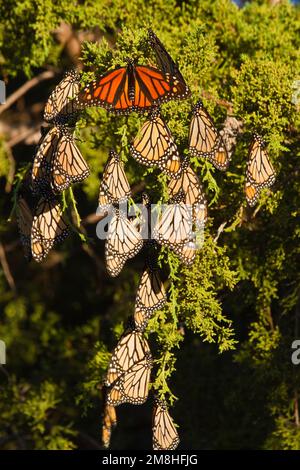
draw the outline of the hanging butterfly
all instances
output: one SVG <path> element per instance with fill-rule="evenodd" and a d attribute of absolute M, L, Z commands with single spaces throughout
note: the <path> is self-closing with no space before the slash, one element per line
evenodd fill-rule
<path fill-rule="evenodd" d="M 148 31 L 149 42 L 155 53 L 157 60 L 158 64 L 164 75 L 170 79 L 173 83 L 173 91 L 178 92 L 185 98 L 189 97 L 191 93 L 185 82 L 183 77 L 179 70 L 177 65 L 172 58 L 162 43 L 153 31 L 150 28 Z"/>
<path fill-rule="evenodd" d="M 112 385 L 122 374 L 130 369 L 134 364 L 139 362 L 145 358 L 146 354 L 150 354 L 150 350 L 148 342 L 144 337 L 141 332 L 136 331 L 129 328 L 122 336 L 114 350 L 109 365 L 105 381 L 105 385 L 108 386 Z"/>
<path fill-rule="evenodd" d="M 229 163 L 229 156 L 222 138 L 213 123 L 213 120 L 204 106 L 201 100 L 199 100 L 194 107 L 189 133 L 189 152 L 194 156 L 207 158 L 218 170 L 227 170 Z"/>
<path fill-rule="evenodd" d="M 134 225 L 126 216 L 123 212 L 117 209 L 114 209 L 112 218 L 109 223 L 105 246 L 105 258 L 107 270 L 112 277 L 116 277 L 121 271 L 127 260 L 132 258 L 139 252 L 143 245 L 143 240 L 141 235 L 137 230 Z"/>
<path fill-rule="evenodd" d="M 178 179 L 171 179 L 168 184 L 168 188 L 169 194 L 172 198 L 177 195 L 181 191 L 183 191 L 184 197 L 184 203 L 191 207 L 193 215 L 193 222 L 196 224 L 197 228 L 203 228 L 207 220 L 207 203 L 203 189 L 196 174 L 193 170 L 189 165 L 188 159 L 185 160 L 182 165 L 182 171 Z"/>
<path fill-rule="evenodd" d="M 143 331 L 146 327 L 155 310 L 160 309 L 166 302 L 167 298 L 163 283 L 160 278 L 158 269 L 151 259 L 148 259 L 142 275 L 140 281 L 137 291 L 135 304 L 134 319 L 135 327 L 137 331 Z"/>
<path fill-rule="evenodd" d="M 44 195 L 46 195 L 52 192 L 57 193 L 67 189 L 73 183 L 82 181 L 89 175 L 90 171 L 86 163 L 74 141 L 73 133 L 66 125 L 55 125 L 48 131 L 39 147 L 35 156 L 32 171 L 32 185 L 34 193 Z"/>
<path fill-rule="evenodd" d="M 111 436 L 112 429 L 117 426 L 117 419 L 115 407 L 107 404 L 108 403 L 105 403 L 102 420 L 102 444 L 105 449 L 109 448 L 110 444 Z"/>
<path fill-rule="evenodd" d="M 105 167 L 99 193 L 99 211 L 103 213 L 107 212 L 112 204 L 119 204 L 128 200 L 131 196 L 131 189 L 126 175 L 124 170 L 124 166 L 120 159 L 119 155 L 115 151 L 111 150 L 109 159 Z"/>
<path fill-rule="evenodd" d="M 143 125 L 130 148 L 132 155 L 138 162 L 150 167 L 158 167 L 169 176 L 174 178 L 179 176 L 181 171 L 181 162 L 177 147 L 169 129 L 166 124 L 162 119 L 159 109 L 156 109 L 150 113 L 148 119 Z"/>
<path fill-rule="evenodd" d="M 77 95 L 79 91 L 79 73 L 75 70 L 71 70 L 66 73 L 61 81 L 55 88 L 52 92 L 45 106 L 44 113 L 44 121 L 49 122 L 64 123 L 68 121 L 70 117 L 74 116 L 77 112 L 75 108 L 75 101 L 74 99 Z"/>
<path fill-rule="evenodd" d="M 156 68 L 146 65 L 136 65 L 132 59 L 128 59 L 127 66 L 119 67 L 106 73 L 89 84 L 81 91 L 76 99 L 78 110 L 88 106 L 97 106 L 104 107 L 107 111 L 119 114 L 128 114 L 133 111 L 142 112 L 149 110 L 150 108 L 173 99 L 183 99 L 188 96 L 185 84 L 179 82 L 177 78 L 165 76 L 163 72 Z"/>
<path fill-rule="evenodd" d="M 69 232 L 68 227 L 62 216 L 62 211 L 58 201 L 55 197 L 50 198 L 41 198 L 37 204 L 34 213 L 31 234 L 31 249 L 32 255 L 35 261 L 40 262 L 45 259 L 48 254 L 55 244 L 64 240 Z"/>
<path fill-rule="evenodd" d="M 247 165 L 245 189 L 246 200 L 251 207 L 255 205 L 262 189 L 266 187 L 271 187 L 275 181 L 275 171 L 269 159 L 264 140 L 259 135 L 255 133 L 249 149 L 249 157 Z"/>
<path fill-rule="evenodd" d="M 133 330 L 131 326 L 123 335 L 119 341 L 112 355 L 105 380 L 105 384 L 107 388 L 107 405 L 116 406 L 122 403 L 128 402 L 134 404 L 141 404 L 145 402 L 148 396 L 150 376 L 152 365 L 152 359 L 150 349 L 147 341 L 140 332 Z"/>
<path fill-rule="evenodd" d="M 184 203 L 184 194 L 181 190 L 169 203 L 164 209 L 157 220 L 153 230 L 153 238 L 158 241 L 161 245 L 166 246 L 173 250 L 178 249 L 188 242 L 189 242 L 192 235 L 193 224 L 191 207 Z"/>
<path fill-rule="evenodd" d="M 30 205 L 27 201 L 27 198 L 20 194 L 17 199 L 16 213 L 17 217 L 17 223 L 19 231 L 21 244 L 22 244 L 25 258 L 30 261 L 32 257 L 31 252 L 31 234 L 33 219 L 33 214 L 32 209 Z"/>
<path fill-rule="evenodd" d="M 153 411 L 152 431 L 153 435 L 153 450 L 175 450 L 180 442 L 178 434 L 173 421 L 168 411 L 168 408 L 164 400 L 160 400 L 156 399 Z"/>
<path fill-rule="evenodd" d="M 122 374 L 120 376 L 107 390 L 107 403 L 112 406 L 117 406 L 123 403 L 128 403 L 136 405 L 143 404 L 147 399 L 149 391 L 150 376 L 153 363 L 150 353 L 146 353 L 144 358 L 138 362 L 132 365 L 132 367 Z"/>

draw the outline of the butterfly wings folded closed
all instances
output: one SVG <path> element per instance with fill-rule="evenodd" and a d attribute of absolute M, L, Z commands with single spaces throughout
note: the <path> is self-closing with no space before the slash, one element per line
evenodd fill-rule
<path fill-rule="evenodd" d="M 107 403 L 112 406 L 116 406 L 122 403 L 128 402 L 134 404 L 142 404 L 146 400 L 148 395 L 150 375 L 152 366 L 152 359 L 149 346 L 147 341 L 139 331 L 129 330 L 120 339 L 113 353 L 108 369 L 105 381 L 105 385 L 108 387 L 107 392 Z"/>
<path fill-rule="evenodd" d="M 122 374 L 118 380 L 108 389 L 107 396 L 107 403 L 113 406 L 117 406 L 124 403 L 129 403 L 135 405 L 141 405 L 147 400 L 149 391 L 150 376 L 153 362 L 150 354 L 146 354 L 144 359 L 134 364 L 129 370 Z"/>
<path fill-rule="evenodd" d="M 205 108 L 201 100 L 199 100 L 194 107 L 189 133 L 189 148 L 191 155 L 207 158 L 218 170 L 227 170 L 229 163 L 229 156 L 222 138 L 215 126 L 211 117 Z"/>
<path fill-rule="evenodd" d="M 51 128 L 45 136 L 37 151 L 33 164 L 32 175 L 32 181 L 33 191 L 38 194 L 48 194 L 52 191 L 58 193 L 68 188 L 71 184 L 82 181 L 88 176 L 90 172 L 89 168 L 74 141 L 73 135 L 71 131 L 67 126 L 59 125 Z"/>
<path fill-rule="evenodd" d="M 77 95 L 79 91 L 79 75 L 77 71 L 73 70 L 67 72 L 62 80 L 55 88 L 51 94 L 45 106 L 44 114 L 44 118 L 46 122 L 50 122 L 63 123 L 67 122 L 69 118 L 77 113 L 75 107 L 75 103 L 74 99 Z"/>
<path fill-rule="evenodd" d="M 153 450 L 175 450 L 179 443 L 179 437 L 173 421 L 169 413 L 167 406 L 165 402 L 161 400 L 156 400 L 154 407 L 153 414 L 152 423 L 153 441 Z"/>
<path fill-rule="evenodd" d="M 117 424 L 117 419 L 115 407 L 110 405 L 106 403 L 106 399 L 105 401 L 102 419 L 102 444 L 105 449 L 109 448 L 110 444 L 112 430 Z"/>
<path fill-rule="evenodd" d="M 168 247 L 173 250 L 175 250 L 181 247 L 191 239 L 192 233 L 192 215 L 191 206 L 186 205 L 184 202 L 184 196 L 181 190 L 169 203 L 162 211 L 159 215 L 153 230 L 153 238 L 159 242 L 160 244 Z"/>
<path fill-rule="evenodd" d="M 132 155 L 138 162 L 150 167 L 158 167 L 169 176 L 174 178 L 178 177 L 181 171 L 181 163 L 179 153 L 176 145 L 169 129 L 163 120 L 158 109 L 157 109 L 150 114 L 148 119 L 143 125 L 141 129 L 130 148 Z"/>
<path fill-rule="evenodd" d="M 265 142 L 259 135 L 255 133 L 250 146 L 246 174 L 245 193 L 247 202 L 251 207 L 255 205 L 259 197 L 261 190 L 266 187 L 271 187 L 275 181 L 275 172 L 267 152 Z"/>
<path fill-rule="evenodd" d="M 125 173 L 123 164 L 120 160 L 119 155 L 115 151 L 111 150 L 110 153 L 110 157 L 105 167 L 99 192 L 99 207 L 102 213 L 103 212 L 107 211 L 112 204 L 119 204 L 128 200 L 131 196 L 131 189 L 127 177 Z"/>
<path fill-rule="evenodd" d="M 105 256 L 106 266 L 109 274 L 113 277 L 117 276 L 121 271 L 125 263 L 128 259 L 132 258 L 139 252 L 143 245 L 143 240 L 141 235 L 137 230 L 134 225 L 121 210 L 115 210 L 108 227 L 108 231 L 105 246 Z"/>
<path fill-rule="evenodd" d="M 148 265 L 144 269 L 137 291 L 135 306 L 134 319 L 136 330 L 143 331 L 147 325 L 149 318 L 153 315 L 154 311 L 161 308 L 165 304 L 167 299 L 164 287 L 159 275 L 158 269 Z"/>
<path fill-rule="evenodd" d="M 59 203 L 56 198 L 41 198 L 38 203 L 35 209 L 32 225 L 31 238 L 31 249 L 32 255 L 35 261 L 40 262 L 45 259 L 48 254 L 55 244 L 64 240 L 69 232 L 68 227 L 62 215 L 62 211 Z"/>

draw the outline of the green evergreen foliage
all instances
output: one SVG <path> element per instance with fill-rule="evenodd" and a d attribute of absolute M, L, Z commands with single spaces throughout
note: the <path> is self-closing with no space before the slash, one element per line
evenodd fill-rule
<path fill-rule="evenodd" d="M 162 250 L 160 262 L 169 289 L 167 305 L 152 318 L 146 331 L 155 361 L 152 387 L 174 407 L 171 412 L 178 424 L 183 448 L 204 449 L 300 449 L 299 394 L 300 367 L 291 363 L 291 342 L 300 336 L 299 203 L 300 113 L 293 97 L 295 80 L 300 80 L 300 8 L 284 1 L 273 7 L 267 1 L 250 1 L 241 10 L 230 0 L 192 0 L 184 3 L 173 0 L 115 0 L 98 0 L 79 2 L 40 0 L 3 0 L 0 4 L 0 74 L 10 85 L 12 78 L 20 84 L 47 68 L 62 72 L 72 66 L 62 44 L 57 42 L 55 32 L 62 22 L 71 25 L 78 34 L 87 30 L 100 40 L 84 42 L 81 54 L 84 70 L 81 83 L 86 83 L 97 74 L 124 62 L 127 56 L 138 58 L 140 63 L 155 60 L 146 43 L 147 29 L 150 25 L 175 59 L 192 92 L 192 99 L 181 102 L 171 102 L 163 106 L 163 113 L 182 154 L 186 156 L 191 104 L 203 95 L 205 104 L 220 128 L 228 112 L 244 123 L 243 132 L 239 136 L 229 169 L 224 175 L 208 163 L 193 157 L 191 161 L 203 184 L 209 203 L 209 218 L 204 243 L 192 268 L 184 268 L 170 251 Z M 62 196 L 63 203 L 74 230 L 70 237 L 41 265 L 24 262 L 14 215 L 8 223 L 16 193 L 9 188 L 12 166 L 11 151 L 16 162 L 15 188 L 32 156 L 34 148 L 25 145 L 10 149 L 6 134 L 0 135 L 0 156 L 1 212 L 0 237 L 16 289 L 10 285 L 2 262 L 0 269 L 0 336 L 7 345 L 7 365 L 0 368 L 0 448 L 55 449 L 87 448 L 100 446 L 101 384 L 112 351 L 134 306 L 135 294 L 143 264 L 142 256 L 128 262 L 118 278 L 110 279 L 105 272 L 102 242 L 95 237 L 95 225 L 79 223 L 96 210 L 100 175 L 111 147 L 120 153 L 132 188 L 144 181 L 152 203 L 166 201 L 166 178 L 157 171 L 138 165 L 130 155 L 128 147 L 143 121 L 142 116 L 117 117 L 98 107 L 84 111 L 76 127 L 78 144 L 91 169 L 91 177 Z M 274 187 L 263 191 L 257 207 L 252 211 L 246 206 L 243 190 L 248 144 L 254 129 L 265 137 L 277 177 Z M 146 405 L 142 407 L 120 407 L 118 428 L 112 439 L 112 448 L 150 447 L 151 408 Z M 14 107 L 0 117 L 13 127 Z M 54 81 L 42 83 L 44 100 L 54 85 Z M 33 92 L 25 101 L 25 107 L 36 101 Z M 141 434 L 136 423 L 145 430 L 145 438 L 136 443 Z M 139 192 L 133 197 L 136 203 L 142 200 Z"/>

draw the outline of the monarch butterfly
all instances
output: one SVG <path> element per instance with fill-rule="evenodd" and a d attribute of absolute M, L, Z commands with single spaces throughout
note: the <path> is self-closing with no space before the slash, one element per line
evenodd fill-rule
<path fill-rule="evenodd" d="M 106 73 L 86 86 L 79 94 L 76 100 L 78 109 L 80 109 L 86 106 L 97 106 L 104 107 L 107 111 L 119 114 L 128 114 L 133 111 L 142 112 L 160 104 L 175 99 L 183 99 L 188 96 L 185 84 L 180 83 L 178 77 L 165 76 L 163 72 L 156 68 L 146 65 L 136 65 L 132 59 L 128 59 L 126 67 L 119 67 Z"/>
<path fill-rule="evenodd" d="M 175 179 L 171 179 L 168 185 L 168 190 L 171 197 L 176 196 L 182 190 L 184 194 L 184 200 L 185 204 L 192 206 L 193 218 L 193 222 L 199 227 L 203 227 L 206 222 L 207 218 L 207 204 L 204 192 L 202 187 L 197 176 L 193 170 L 188 164 L 188 160 L 184 160 L 182 167 L 182 171 L 180 176 L 177 180 Z"/>
<path fill-rule="evenodd" d="M 148 120 L 143 125 L 130 148 L 132 155 L 137 161 L 150 167 L 157 166 L 169 176 L 174 177 L 179 176 L 181 169 L 181 165 L 179 153 L 170 131 L 162 119 L 160 113 L 159 109 L 155 109 L 149 116 Z"/>
<path fill-rule="evenodd" d="M 123 373 L 127 371 L 135 364 L 143 360 L 148 352 L 150 355 L 150 349 L 147 341 L 141 333 L 137 331 L 129 329 L 124 334 L 119 341 L 112 355 L 105 380 L 105 385 L 108 386 L 112 385 Z"/>
<path fill-rule="evenodd" d="M 111 204 L 117 204 L 126 201 L 131 195 L 131 191 L 129 183 L 124 170 L 123 164 L 120 160 L 119 155 L 115 151 L 111 150 L 110 153 L 110 157 L 105 167 L 99 193 L 99 206 L 102 212 L 106 212 Z"/>
<path fill-rule="evenodd" d="M 148 31 L 149 42 L 153 49 L 155 53 L 159 66 L 163 72 L 166 77 L 170 77 L 176 85 L 176 87 L 180 92 L 183 97 L 188 97 L 191 93 L 184 80 L 182 74 L 181 74 L 177 65 L 172 58 L 162 43 L 159 39 L 150 28 Z"/>
<path fill-rule="evenodd" d="M 222 138 L 214 125 L 211 117 L 205 108 L 201 100 L 199 100 L 194 107 L 189 133 L 189 149 L 191 154 L 195 156 L 206 157 L 218 170 L 227 170 L 229 163 L 229 156 Z"/>
<path fill-rule="evenodd" d="M 164 287 L 159 275 L 158 269 L 148 262 L 141 277 L 137 292 L 135 304 L 134 320 L 136 329 L 140 331 L 143 331 L 147 325 L 149 319 L 152 315 L 154 311 L 162 307 L 165 303 L 167 299 Z"/>
<path fill-rule="evenodd" d="M 153 238 L 163 245 L 175 250 L 182 246 L 190 240 L 192 229 L 192 221 L 191 206 L 186 205 L 184 202 L 184 196 L 182 191 L 169 201 L 172 202 L 165 208 L 155 224 L 153 231 Z"/>
<path fill-rule="evenodd" d="M 259 135 L 255 133 L 249 149 L 249 159 L 247 165 L 246 177 L 245 192 L 247 201 L 250 206 L 254 206 L 258 199 L 261 189 L 265 187 L 269 187 L 273 185 L 275 181 L 275 171 L 269 159 L 264 140 Z"/>
<path fill-rule="evenodd" d="M 43 195 L 48 194 L 51 190 L 56 193 L 60 192 L 66 189 L 73 183 L 81 181 L 89 175 L 90 171 L 87 165 L 75 143 L 72 133 L 68 127 L 64 125 L 56 125 L 49 130 L 42 141 L 35 156 L 32 171 L 32 181 L 33 191 Z"/>
<path fill-rule="evenodd" d="M 147 341 L 140 332 L 133 330 L 131 325 L 128 330 L 123 335 L 119 341 L 113 353 L 108 369 L 105 381 L 105 385 L 108 387 L 107 392 L 107 403 L 112 406 L 116 406 L 122 403 L 127 402 L 135 404 L 139 404 L 144 402 L 148 395 L 148 390 L 151 370 L 152 366 L 152 359 L 150 349 Z"/>
<path fill-rule="evenodd" d="M 153 450 L 175 450 L 180 442 L 178 434 L 173 421 L 168 411 L 165 401 L 161 400 L 156 400 L 153 411 L 153 421 L 152 425 L 153 439 Z"/>
<path fill-rule="evenodd" d="M 115 407 L 112 406 L 105 403 L 102 421 L 102 444 L 105 449 L 109 448 L 112 428 L 114 428 L 117 424 L 117 419 Z"/>
<path fill-rule="evenodd" d="M 71 70 L 66 73 L 61 81 L 55 88 L 52 92 L 45 106 L 44 115 L 44 119 L 46 122 L 50 122 L 54 121 L 59 122 L 64 122 L 76 113 L 75 106 L 74 108 L 75 102 L 73 99 L 78 94 L 79 90 L 79 75 L 77 71 Z"/>
<path fill-rule="evenodd" d="M 32 255 L 35 261 L 40 262 L 44 259 L 55 244 L 65 239 L 69 232 L 67 225 L 62 216 L 62 212 L 58 200 L 55 198 L 41 198 L 37 204 L 34 213 L 31 235 L 31 249 Z"/>
<path fill-rule="evenodd" d="M 105 258 L 107 270 L 112 277 L 116 277 L 121 271 L 127 259 L 133 258 L 141 249 L 143 245 L 143 240 L 141 235 L 137 230 L 134 225 L 121 210 L 115 209 L 111 220 L 108 227 L 108 231 L 105 246 Z"/>
<path fill-rule="evenodd" d="M 143 404 L 147 399 L 149 391 L 149 386 L 151 371 L 153 363 L 150 353 L 146 353 L 144 358 L 140 361 L 132 365 L 132 367 L 122 374 L 116 382 L 109 387 L 107 394 L 107 402 L 109 405 L 116 406 L 124 403 L 128 403 L 138 405 Z"/>
<path fill-rule="evenodd" d="M 22 243 L 25 258 L 30 262 L 31 256 L 31 234 L 33 219 L 33 213 L 29 203 L 28 203 L 26 199 L 23 195 L 19 195 L 17 201 L 16 211 L 17 217 L 17 223 L 19 231 L 21 243 Z"/>

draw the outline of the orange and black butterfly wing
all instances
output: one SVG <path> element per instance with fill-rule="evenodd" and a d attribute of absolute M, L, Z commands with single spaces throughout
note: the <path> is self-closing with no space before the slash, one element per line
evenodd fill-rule
<path fill-rule="evenodd" d="M 75 103 L 74 99 L 77 95 L 79 91 L 79 75 L 77 71 L 71 70 L 66 73 L 63 79 L 56 87 L 51 94 L 45 106 L 44 114 L 44 118 L 46 122 L 53 122 L 51 121 L 61 122 L 59 121 L 65 122 L 69 118 L 75 114 L 76 114 Z"/>
<path fill-rule="evenodd" d="M 263 139 L 258 135 L 254 134 L 252 143 L 251 144 L 249 152 L 249 158 L 247 166 L 247 174 L 246 172 L 247 181 L 255 185 L 260 188 L 272 186 L 275 180 L 275 172 L 273 167 L 271 163 L 266 149 L 266 145 Z"/>
<path fill-rule="evenodd" d="M 137 292 L 135 304 L 134 320 L 136 329 L 139 331 L 143 331 L 146 327 L 149 320 L 155 311 L 163 306 L 167 299 L 165 290 L 157 269 L 151 265 L 145 266 L 145 268 L 140 281 Z"/>
<path fill-rule="evenodd" d="M 149 167 L 158 167 L 169 176 L 174 178 L 178 178 L 181 172 L 181 162 L 178 150 L 170 131 L 168 127 L 162 118 L 158 109 L 151 112 L 147 120 L 143 125 L 140 131 L 130 147 L 131 152 L 134 158 L 139 162 Z"/>
<path fill-rule="evenodd" d="M 105 167 L 102 180 L 100 185 L 99 196 L 99 205 L 102 212 L 106 212 L 111 204 L 118 204 L 126 201 L 130 198 L 131 194 L 131 189 L 125 172 L 123 163 L 120 159 L 119 155 L 113 150 L 110 150 L 110 157 Z"/>
<path fill-rule="evenodd" d="M 179 443 L 179 437 L 173 421 L 170 415 L 167 407 L 165 402 L 161 400 L 156 400 L 153 411 L 152 431 L 153 433 L 153 450 L 175 450 Z"/>
<path fill-rule="evenodd" d="M 127 67 L 119 67 L 105 74 L 87 85 L 84 89 L 80 91 L 76 100 L 78 108 L 83 108 L 87 106 L 98 106 L 103 107 L 109 111 L 115 111 L 115 110 L 117 104 L 121 99 L 122 105 L 119 104 L 120 108 L 127 108 L 131 106 L 130 102 L 124 94 L 126 95 L 126 83 L 128 83 L 127 72 Z"/>
<path fill-rule="evenodd" d="M 252 207 L 255 206 L 256 202 L 257 203 L 260 193 L 260 188 L 256 185 L 246 181 L 244 189 L 245 194 L 247 202 L 251 208 Z"/>
<path fill-rule="evenodd" d="M 168 77 L 172 86 L 172 92 L 174 96 L 178 99 L 184 99 L 190 96 L 190 91 L 186 84 L 182 75 L 177 65 L 172 58 L 162 43 L 159 39 L 151 29 L 148 29 L 149 42 L 153 49 L 156 55 L 157 60 L 160 68 L 166 77 Z"/>
<path fill-rule="evenodd" d="M 227 170 L 229 163 L 229 156 L 222 138 L 215 126 L 212 119 L 201 100 L 199 100 L 194 107 L 192 119 L 190 124 L 189 137 L 189 150 L 192 155 L 207 158 L 214 166 L 220 170 Z"/>
<path fill-rule="evenodd" d="M 89 168 L 77 146 L 75 143 L 73 135 L 67 127 L 61 126 L 61 136 L 54 152 L 52 165 L 51 166 L 51 187 L 56 192 L 60 192 L 67 189 L 72 184 L 84 180 L 90 173 Z"/>
<path fill-rule="evenodd" d="M 55 198 L 42 197 L 38 202 L 34 212 L 31 234 L 31 247 L 32 255 L 35 261 L 40 262 L 45 259 L 49 252 L 55 244 L 64 240 L 70 231 L 62 215 L 62 211 L 58 200 Z"/>

